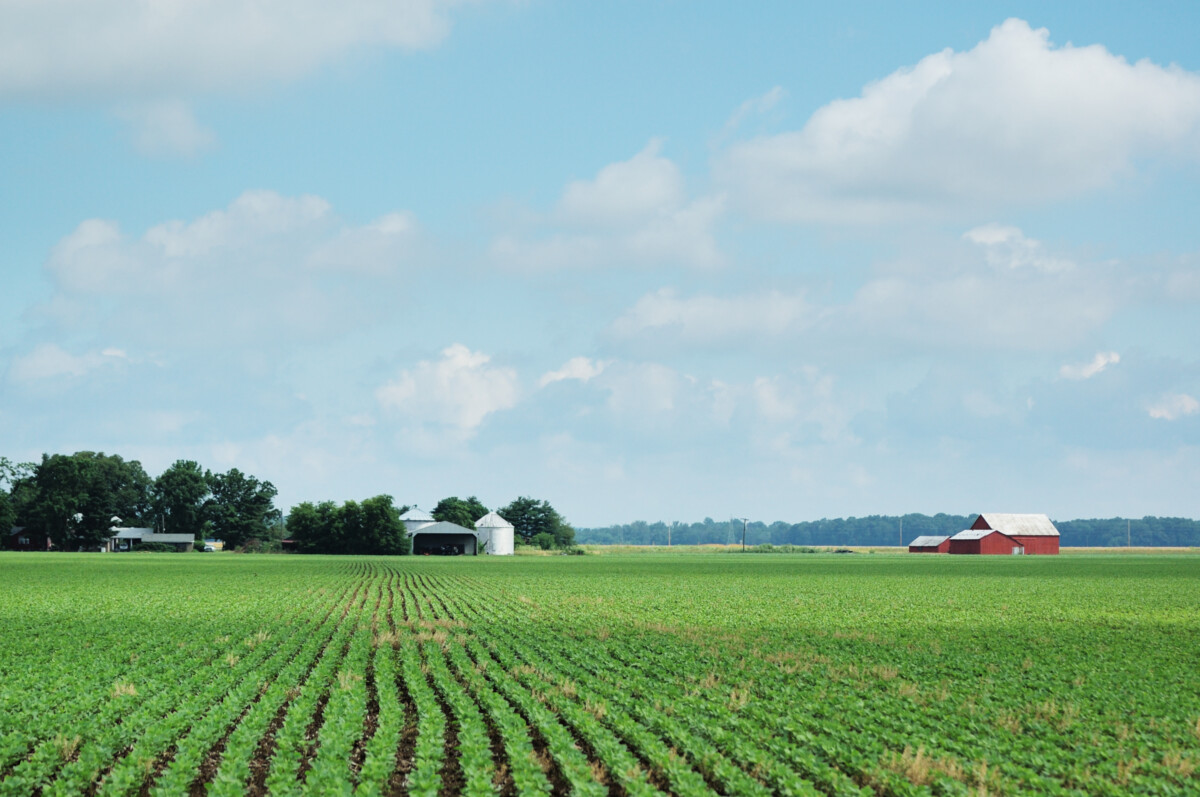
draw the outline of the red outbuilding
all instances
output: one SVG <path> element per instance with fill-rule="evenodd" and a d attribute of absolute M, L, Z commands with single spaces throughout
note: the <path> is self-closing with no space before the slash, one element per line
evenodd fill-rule
<path fill-rule="evenodd" d="M 1024 549 L 1024 553 L 1029 555 L 1048 554 L 1059 554 L 1060 534 L 1047 515 L 1040 514 L 984 513 L 979 515 L 971 527 L 972 530 L 993 530 L 1000 531 L 1018 542 Z"/>
<path fill-rule="evenodd" d="M 982 530 L 967 529 L 950 538 L 948 553 L 953 554 L 1011 555 L 1024 553 L 1023 546 L 1015 539 L 1000 531 L 988 529 Z"/>
<path fill-rule="evenodd" d="M 24 551 L 49 551 L 53 546 L 49 537 L 43 534 L 37 534 L 29 531 L 23 527 L 13 527 L 8 535 L 3 538 L 4 548 L 9 550 Z"/>
<path fill-rule="evenodd" d="M 948 553 L 950 546 L 950 537 L 946 536 L 937 536 L 928 535 L 924 536 L 920 536 L 911 541 L 908 549 L 910 553 Z"/>

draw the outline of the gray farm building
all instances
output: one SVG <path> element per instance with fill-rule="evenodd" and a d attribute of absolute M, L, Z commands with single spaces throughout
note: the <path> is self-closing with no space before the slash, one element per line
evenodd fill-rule
<path fill-rule="evenodd" d="M 417 555 L 513 555 L 514 528 L 511 524 L 495 512 L 491 512 L 475 522 L 475 529 L 469 529 L 450 522 L 437 521 L 428 513 L 415 507 L 400 516 L 412 541 L 412 554 Z"/>
<path fill-rule="evenodd" d="M 105 549 L 109 552 L 123 552 L 134 551 L 141 543 L 156 543 L 169 545 L 180 551 L 189 552 L 194 551 L 195 537 L 191 534 L 157 533 L 151 528 L 113 527 L 110 531 L 113 535 L 108 539 Z"/>

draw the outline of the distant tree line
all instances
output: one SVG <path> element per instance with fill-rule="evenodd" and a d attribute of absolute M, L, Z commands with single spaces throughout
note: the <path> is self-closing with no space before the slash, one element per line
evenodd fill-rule
<path fill-rule="evenodd" d="M 751 522 L 746 525 L 746 545 L 849 546 L 894 546 L 905 544 L 920 535 L 951 535 L 969 527 L 977 515 L 907 514 L 902 516 L 878 515 L 788 523 L 781 521 L 771 523 Z M 696 523 L 638 522 L 602 527 L 577 529 L 577 541 L 584 544 L 667 545 L 669 524 L 671 543 L 677 545 L 714 544 L 734 544 L 742 542 L 743 522 L 737 519 L 722 521 L 707 518 Z M 1200 520 L 1148 516 L 1128 521 L 1130 543 L 1136 547 L 1200 547 Z M 1054 521 L 1060 533 L 1060 544 L 1065 547 L 1114 547 L 1126 545 L 1127 518 Z"/>
<path fill-rule="evenodd" d="M 211 471 L 190 460 L 178 460 L 153 480 L 138 461 L 84 450 L 73 454 L 44 455 L 38 463 L 16 463 L 0 456 L 0 536 L 7 537 L 9 529 L 21 526 L 28 534 L 48 537 L 58 551 L 95 550 L 112 536 L 112 526 L 153 528 L 157 532 L 188 534 L 198 540 L 223 539 L 226 549 L 278 551 L 289 538 L 298 552 L 337 554 L 408 554 L 412 543 L 399 516 L 409 508 L 395 505 L 391 496 L 381 495 L 361 501 L 300 503 L 286 517 L 275 507 L 276 487 L 234 468 L 224 473 Z M 575 529 L 546 501 L 523 496 L 496 510 L 514 526 L 515 543 L 550 549 L 572 547 L 575 541 Z M 490 510 L 474 496 L 463 499 L 453 496 L 440 500 L 431 514 L 436 520 L 454 523 L 469 529 Z"/>

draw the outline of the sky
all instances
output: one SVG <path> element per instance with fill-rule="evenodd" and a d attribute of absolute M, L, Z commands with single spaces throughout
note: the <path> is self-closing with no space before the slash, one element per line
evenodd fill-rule
<path fill-rule="evenodd" d="M 491 0 L 208 0 L 0 0 L 0 453 L 18 462 L 87 449 L 139 460 L 153 477 L 179 458 L 272 481 L 283 510 L 301 501 L 362 499 L 380 493 L 430 509 L 441 497 L 474 495 L 493 508 L 524 494 L 549 501 L 574 525 L 742 517 L 771 522 L 886 513 L 1046 512 L 1053 517 L 1200 516 L 1200 26 L 1197 3 L 855 3 Z"/>

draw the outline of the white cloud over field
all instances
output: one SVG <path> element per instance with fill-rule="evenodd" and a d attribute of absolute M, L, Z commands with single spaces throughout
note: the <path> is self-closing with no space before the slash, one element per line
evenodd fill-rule
<path fill-rule="evenodd" d="M 718 163 L 718 176 L 739 205 L 755 215 L 783 221 L 861 223 L 919 218 L 977 208 L 1063 199 L 1101 188 L 1135 171 L 1138 159 L 1157 156 L 1195 158 L 1200 152 L 1200 76 L 1174 66 L 1164 67 L 1145 60 L 1132 63 L 1100 46 L 1055 46 L 1046 29 L 1033 29 L 1023 20 L 1011 19 L 993 29 L 989 37 L 968 52 L 940 51 L 866 86 L 858 97 L 833 101 L 816 111 L 801 129 L 756 138 L 733 145 Z"/>
<path fill-rule="evenodd" d="M 711 267 L 724 262 L 715 238 L 715 225 L 723 210 L 723 199 L 718 196 L 689 197 L 683 176 L 677 165 L 661 154 L 662 142 L 656 139 L 628 160 L 605 165 L 593 179 L 572 181 L 566 185 L 553 211 L 545 214 L 526 214 L 525 223 L 496 237 L 491 246 L 492 257 L 509 268 L 531 271 L 565 268 L 620 267 L 671 264 Z"/>
<path fill-rule="evenodd" d="M 234 0 L 177 0 L 173 2 L 62 0 L 18 0 L 4 3 L 0 40 L 0 96 L 85 98 L 89 100 L 159 98 L 214 91 L 242 91 L 248 86 L 300 77 L 354 49 L 375 46 L 411 50 L 431 47 L 441 42 L 450 30 L 449 10 L 456 3 L 439 0 L 351 0 L 334 4 L 311 0 L 267 0 L 251 3 Z"/>

